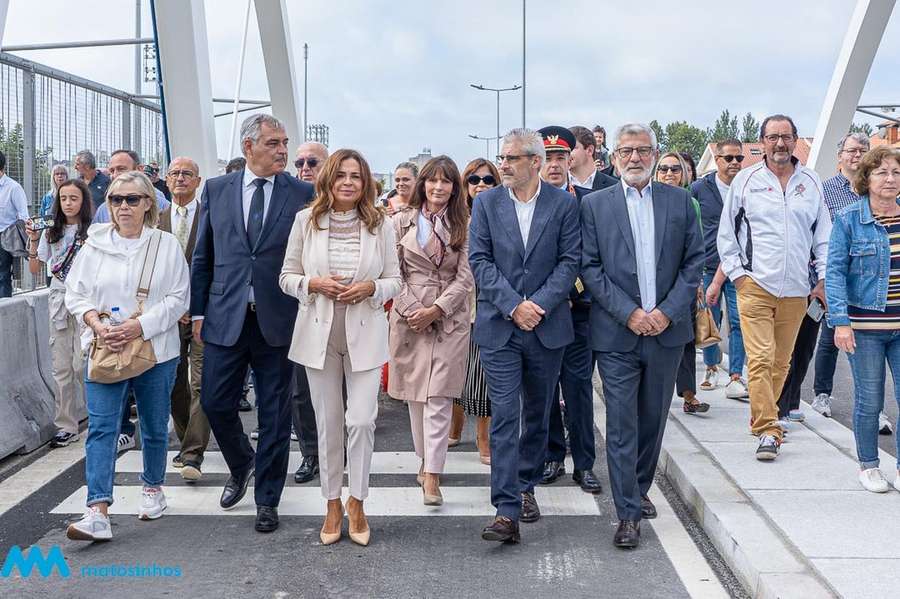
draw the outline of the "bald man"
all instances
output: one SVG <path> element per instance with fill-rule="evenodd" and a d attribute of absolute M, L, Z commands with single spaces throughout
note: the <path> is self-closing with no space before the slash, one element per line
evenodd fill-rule
<path fill-rule="evenodd" d="M 210 436 L 210 426 L 200 404 L 200 392 L 203 356 L 203 344 L 192 338 L 190 314 L 186 313 L 179 323 L 181 338 L 181 359 L 177 368 L 176 379 L 171 395 L 171 413 L 176 433 L 180 443 L 180 451 L 173 461 L 176 468 L 180 468 L 183 479 L 187 481 L 198 481 L 201 477 L 201 467 Z M 190 265 L 196 238 L 199 209 L 199 199 L 195 196 L 201 182 L 198 164 L 189 157 L 178 157 L 170 162 L 166 178 L 167 186 L 172 195 L 172 205 L 160 215 L 159 229 L 173 234 L 178 240 Z"/>
<path fill-rule="evenodd" d="M 305 368 L 295 363 L 292 399 L 292 420 L 303 458 L 294 476 L 295 483 L 300 484 L 312 481 L 319 473 L 318 455 L 318 440 L 314 409 L 311 402 L 310 393 Z M 319 142 L 305 142 L 297 148 L 295 163 L 298 179 L 313 184 L 328 157 L 327 147 Z"/>

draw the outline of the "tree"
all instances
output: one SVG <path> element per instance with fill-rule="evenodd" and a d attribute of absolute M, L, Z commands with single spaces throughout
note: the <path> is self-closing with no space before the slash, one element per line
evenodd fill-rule
<path fill-rule="evenodd" d="M 852 123 L 849 129 L 849 133 L 863 133 L 868 136 L 871 137 L 874 131 L 872 127 L 869 123 L 861 123 L 863 124 Z"/>
<path fill-rule="evenodd" d="M 668 145 L 665 131 L 658 121 L 654 119 L 649 123 L 649 127 L 653 130 L 657 138 L 657 142 L 661 152 L 666 150 Z"/>
<path fill-rule="evenodd" d="M 707 139 L 712 142 L 715 142 L 731 138 L 738 138 L 738 116 L 731 116 L 730 111 L 724 109 L 714 124 L 713 128 L 707 131 Z"/>
<path fill-rule="evenodd" d="M 708 142 L 707 133 L 699 128 L 682 121 L 675 121 L 667 125 L 665 129 L 665 134 L 666 144 L 665 151 L 688 152 L 697 161 L 704 151 Z"/>
<path fill-rule="evenodd" d="M 741 141 L 745 143 L 754 143 L 759 141 L 759 130 L 760 124 L 749 111 L 744 117 L 742 123 L 742 131 Z"/>

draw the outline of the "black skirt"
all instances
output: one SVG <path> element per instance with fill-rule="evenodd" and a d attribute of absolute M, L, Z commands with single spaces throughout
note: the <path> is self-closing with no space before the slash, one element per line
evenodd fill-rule
<path fill-rule="evenodd" d="M 466 380 L 462 396 L 454 401 L 463 407 L 466 414 L 478 417 L 491 417 L 491 409 L 485 373 L 481 365 L 479 349 L 470 336 Z"/>

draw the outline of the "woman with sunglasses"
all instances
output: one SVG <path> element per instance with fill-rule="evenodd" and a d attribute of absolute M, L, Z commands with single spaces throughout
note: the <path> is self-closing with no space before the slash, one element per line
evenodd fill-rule
<path fill-rule="evenodd" d="M 699 401 L 696 397 L 696 347 L 693 339 L 685 345 L 676 380 L 676 390 L 678 395 L 683 398 L 683 411 L 689 414 L 706 413 L 709 409 L 709 404 Z M 690 189 L 689 180 L 692 172 L 689 165 L 678 152 L 667 152 L 660 157 L 656 164 L 655 177 L 656 181 L 677 187 Z M 693 204 L 697 213 L 698 225 L 700 222 L 700 208 L 697 201 L 693 198 Z M 697 305 L 695 301 L 692 312 L 692 317 L 696 317 Z"/>
<path fill-rule="evenodd" d="M 43 264 L 48 265 L 52 274 L 48 301 L 50 320 L 50 347 L 53 376 L 57 386 L 55 425 L 57 432 L 50 443 L 50 447 L 63 447 L 78 440 L 80 404 L 83 400 L 83 355 L 80 338 L 80 327 L 76 318 L 65 307 L 65 280 L 76 256 L 87 237 L 93 214 L 90 190 L 83 181 L 65 179 L 60 182 L 54 181 L 55 193 L 45 216 L 54 219 L 51 227 L 36 231 L 30 218 L 25 224 L 30 241 L 28 260 L 30 273 L 37 275 L 43 271 Z M 54 178 L 58 174 L 54 168 Z"/>
<path fill-rule="evenodd" d="M 490 449 L 489 436 L 491 421 L 491 411 L 486 378 L 480 362 L 478 347 L 470 338 L 468 353 L 465 384 L 461 398 L 455 400 L 449 436 L 449 446 L 456 446 L 460 441 L 467 414 L 477 418 L 476 432 L 476 443 L 480 456 L 480 461 L 486 465 L 490 464 Z M 476 195 L 483 191 L 497 186 L 500 181 L 499 172 L 494 164 L 482 158 L 478 158 L 469 162 L 462 174 L 465 201 L 470 213 Z M 475 292 L 470 295 L 470 325 L 474 325 L 475 315 Z"/>
<path fill-rule="evenodd" d="M 419 172 L 418 166 L 412 162 L 402 162 L 395 168 L 394 175 L 394 194 L 389 196 L 387 202 L 388 215 L 392 215 L 408 205 L 413 193 Z"/>
<path fill-rule="evenodd" d="M 82 348 L 87 350 L 95 336 L 112 352 L 123 351 L 135 338 L 151 341 L 156 364 L 142 374 L 114 383 L 101 383 L 86 378 L 86 400 L 89 418 L 86 451 L 87 510 L 83 518 L 68 527 L 67 536 L 71 540 L 98 541 L 113 538 L 107 510 L 112 503 L 117 441 L 129 391 L 133 391 L 141 424 L 143 463 L 141 503 L 137 516 L 143 521 L 160 518 L 167 506 L 162 486 L 166 471 L 170 398 L 180 354 L 179 319 L 188 311 L 189 273 L 183 251 L 175 236 L 157 229 L 158 208 L 153 185 L 144 173 L 130 171 L 119 175 L 109 186 L 106 199 L 112 222 L 91 225 L 86 243 L 66 278 L 65 308 L 84 326 Z M 152 272 L 145 300 L 136 298 L 144 266 Z"/>

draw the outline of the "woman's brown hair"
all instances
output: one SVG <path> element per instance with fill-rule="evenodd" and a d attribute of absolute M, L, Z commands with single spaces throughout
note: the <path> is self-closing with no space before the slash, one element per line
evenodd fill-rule
<path fill-rule="evenodd" d="M 880 166 L 886 160 L 893 160 L 900 164 L 900 151 L 890 146 L 883 145 L 870 150 L 863 155 L 860 161 L 858 170 L 852 182 L 854 190 L 859 196 L 864 196 L 869 194 L 869 178 L 872 172 Z"/>
<path fill-rule="evenodd" d="M 483 158 L 477 158 L 469 162 L 465 168 L 461 177 L 464 188 L 464 196 L 468 209 L 471 211 L 474 199 L 473 197 L 469 196 L 467 178 L 483 167 L 487 167 L 494 178 L 496 182 L 495 186 L 500 184 L 500 176 L 497 167 L 491 162 Z"/>
<path fill-rule="evenodd" d="M 369 165 L 360 153 L 351 149 L 340 149 L 330 156 L 325 162 L 315 182 L 316 196 L 311 207 L 310 225 L 317 230 L 322 230 L 319 225 L 319 218 L 329 213 L 333 206 L 334 200 L 332 191 L 341 163 L 346 160 L 354 160 L 359 164 L 362 186 L 361 195 L 356 205 L 358 215 L 370 234 L 374 234 L 383 222 L 384 214 L 375 204 L 376 194 L 375 183 Z"/>
<path fill-rule="evenodd" d="M 79 190 L 82 200 L 79 215 L 79 222 L 76 237 L 82 239 L 86 239 L 88 229 L 92 223 L 93 213 L 92 195 L 87 185 L 81 179 L 68 179 L 56 188 L 53 201 L 49 213 L 53 218 L 53 224 L 46 232 L 48 243 L 55 243 L 64 237 L 64 231 L 67 224 L 67 219 L 63 212 L 61 207 L 60 190 L 66 187 L 74 187 Z"/>
<path fill-rule="evenodd" d="M 459 171 L 453 160 L 445 155 L 440 155 L 428 161 L 421 170 L 418 177 L 408 207 L 418 209 L 426 204 L 425 185 L 428 181 L 440 177 L 452 182 L 453 188 L 447 204 L 446 219 L 451 234 L 450 245 L 456 252 L 461 250 L 466 240 L 468 231 L 468 210 L 464 198 L 463 186 Z"/>

